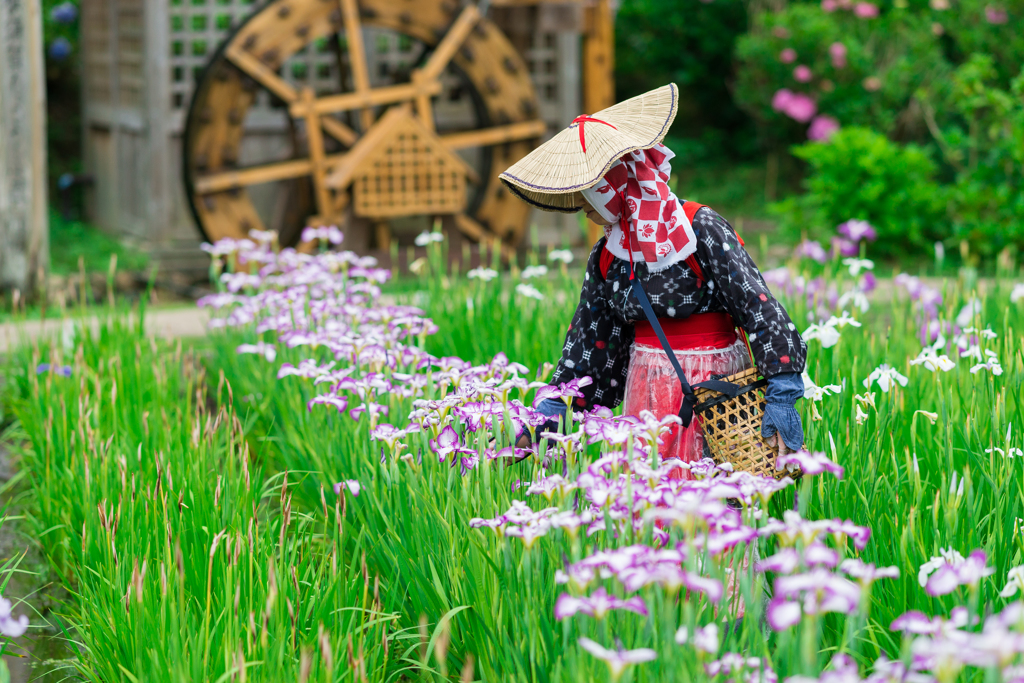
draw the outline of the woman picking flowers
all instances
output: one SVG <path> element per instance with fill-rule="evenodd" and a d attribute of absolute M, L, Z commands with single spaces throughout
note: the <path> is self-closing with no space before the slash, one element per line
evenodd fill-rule
<path fill-rule="evenodd" d="M 677 198 L 669 187 L 672 153 L 662 142 L 678 108 L 678 89 L 673 83 L 589 116 L 578 116 L 567 128 L 500 175 L 513 194 L 544 210 L 586 213 L 589 219 L 603 226 L 605 234 L 595 245 L 588 260 L 579 304 L 567 332 L 562 355 L 553 378 L 555 385 L 590 376 L 594 382 L 581 386 L 574 405 L 585 410 L 624 403 L 624 412 L 634 416 L 647 409 L 659 417 L 679 413 L 683 423 L 662 438 L 661 457 L 690 462 L 703 458 L 704 445 L 699 420 L 690 421 L 695 398 L 680 374 L 694 384 L 749 368 L 751 356 L 768 382 L 762 434 L 782 455 L 803 445 L 802 425 L 793 405 L 804 393 L 802 378 L 807 347 L 784 308 L 772 295 L 733 227 L 710 207 Z M 550 398 L 539 405 L 540 410 L 554 419 L 565 417 L 566 403 Z M 675 367 L 658 336 L 661 328 L 679 366 Z M 750 348 L 736 332 L 737 326 L 747 334 Z"/>

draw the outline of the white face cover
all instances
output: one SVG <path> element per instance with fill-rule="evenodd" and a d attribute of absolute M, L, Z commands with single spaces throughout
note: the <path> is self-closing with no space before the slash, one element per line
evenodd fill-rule
<path fill-rule="evenodd" d="M 606 207 L 607 197 L 603 197 L 598 191 L 598 188 L 609 185 L 603 177 L 599 182 L 589 188 L 580 191 L 583 196 L 594 210 L 607 221 L 613 224 L 619 220 L 619 215 L 611 215 Z"/>

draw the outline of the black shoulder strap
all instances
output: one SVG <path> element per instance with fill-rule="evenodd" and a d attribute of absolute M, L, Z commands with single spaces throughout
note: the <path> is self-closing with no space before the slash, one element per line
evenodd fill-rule
<path fill-rule="evenodd" d="M 679 413 L 683 427 L 688 427 L 692 421 L 694 410 L 697 400 L 692 387 L 689 383 L 656 315 L 642 286 L 639 278 L 633 278 L 631 289 L 658 338 L 680 381 L 683 397 Z M 720 380 L 708 380 L 695 385 L 698 388 L 707 388 L 733 398 L 742 393 L 743 389 L 740 385 Z"/>

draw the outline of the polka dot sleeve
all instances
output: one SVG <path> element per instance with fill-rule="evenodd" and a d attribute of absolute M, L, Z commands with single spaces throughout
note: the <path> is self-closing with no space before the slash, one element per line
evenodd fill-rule
<path fill-rule="evenodd" d="M 804 371 L 807 347 L 782 304 L 774 298 L 754 262 L 741 244 L 732 226 L 712 209 L 706 207 L 699 210 L 694 218 L 694 228 L 698 238 L 697 259 L 708 280 L 707 284 L 721 308 L 730 314 L 738 325 L 748 333 L 752 354 L 759 369 L 766 378 L 782 373 Z"/>
<path fill-rule="evenodd" d="M 576 402 L 576 409 L 591 409 L 595 404 L 613 408 L 622 401 L 629 362 L 630 348 L 634 339 L 633 325 L 623 321 L 608 296 L 608 289 L 600 268 L 600 258 L 606 241 L 602 238 L 596 244 L 590 255 L 585 273 L 579 303 L 567 332 L 561 357 L 552 380 L 553 385 L 588 375 L 594 382 L 580 391 L 586 396 Z"/>

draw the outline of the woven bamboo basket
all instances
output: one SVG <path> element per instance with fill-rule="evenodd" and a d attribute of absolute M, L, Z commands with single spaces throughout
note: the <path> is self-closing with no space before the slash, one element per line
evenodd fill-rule
<path fill-rule="evenodd" d="M 695 410 L 700 417 L 705 440 L 714 459 L 720 463 L 729 462 L 736 471 L 744 471 L 754 475 L 779 479 L 787 474 L 777 471 L 775 465 L 777 450 L 768 444 L 761 434 L 761 425 L 765 407 L 765 391 L 766 381 L 761 378 L 756 368 L 751 368 L 720 379 L 724 381 L 743 386 L 758 385 L 732 398 L 708 388 L 696 388 L 695 393 L 698 403 Z"/>

